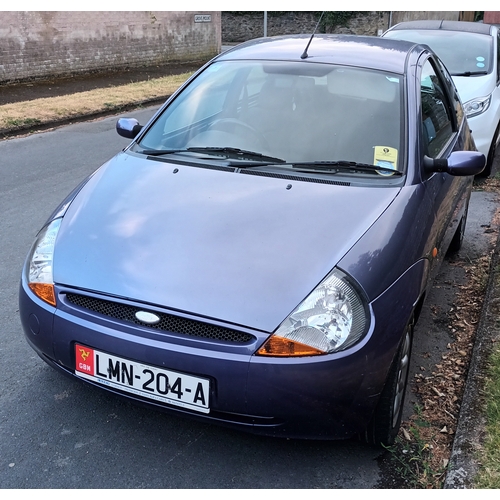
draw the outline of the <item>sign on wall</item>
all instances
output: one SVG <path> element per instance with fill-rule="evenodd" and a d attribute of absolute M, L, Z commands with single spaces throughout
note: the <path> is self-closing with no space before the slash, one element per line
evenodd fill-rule
<path fill-rule="evenodd" d="M 195 24 L 196 23 L 207 22 L 211 22 L 211 15 L 203 14 L 196 14 L 194 17 Z"/>

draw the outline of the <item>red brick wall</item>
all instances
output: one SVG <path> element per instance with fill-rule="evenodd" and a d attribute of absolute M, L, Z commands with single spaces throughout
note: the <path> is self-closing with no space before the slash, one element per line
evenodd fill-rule
<path fill-rule="evenodd" d="M 216 11 L 190 12 L 104 12 L 0 11 L 0 82 L 57 76 L 125 67 L 134 67 L 173 62 L 206 61 L 220 52 L 221 40 L 221 13 Z M 195 22 L 195 14 L 209 15 L 210 22 Z"/>
<path fill-rule="evenodd" d="M 485 11 L 483 20 L 485 23 L 492 24 L 500 24 L 500 11 Z"/>

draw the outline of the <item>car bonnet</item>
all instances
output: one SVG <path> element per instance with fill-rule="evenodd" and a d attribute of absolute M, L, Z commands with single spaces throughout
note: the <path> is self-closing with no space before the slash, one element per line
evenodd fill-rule
<path fill-rule="evenodd" d="M 54 256 L 54 281 L 59 284 L 126 298 L 270 332 L 309 294 L 374 222 L 392 201 L 399 191 L 396 187 L 356 187 L 244 174 L 155 161 L 122 152 L 101 168 L 80 191 L 67 210 L 57 238 Z"/>
<path fill-rule="evenodd" d="M 481 76 L 471 76 L 467 77 L 461 76 L 454 76 L 452 77 L 458 92 L 461 100 L 464 104 L 472 99 L 486 97 L 492 93 L 496 85 L 496 76 L 491 72 L 490 74 Z"/>

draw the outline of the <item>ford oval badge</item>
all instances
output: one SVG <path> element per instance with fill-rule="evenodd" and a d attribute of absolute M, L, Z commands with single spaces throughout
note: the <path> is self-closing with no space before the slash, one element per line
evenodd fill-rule
<path fill-rule="evenodd" d="M 160 317 L 152 313 L 144 311 L 139 311 L 135 313 L 135 317 L 140 321 L 147 324 L 154 325 L 160 322 Z"/>

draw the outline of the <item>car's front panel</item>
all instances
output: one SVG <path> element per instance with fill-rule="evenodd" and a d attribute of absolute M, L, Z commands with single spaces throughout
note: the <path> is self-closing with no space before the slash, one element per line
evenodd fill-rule
<path fill-rule="evenodd" d="M 23 317 L 36 318 L 37 330 L 25 324 L 26 338 L 42 358 L 67 374 L 82 378 L 92 362 L 89 354 L 97 359 L 91 376 L 85 379 L 92 384 L 159 409 L 248 429 L 264 434 L 303 437 L 347 438 L 363 430 L 383 385 L 389 361 L 398 342 L 397 332 L 405 314 L 396 314 L 379 323 L 381 331 L 375 331 L 378 325 L 372 318 L 370 328 L 363 340 L 346 351 L 322 356 L 282 358 L 256 356 L 255 351 L 270 334 L 175 315 L 179 331 L 160 330 L 129 318 L 127 308 L 151 311 L 159 316 L 165 313 L 153 307 L 107 296 L 100 297 L 90 292 L 57 288 L 59 306 L 54 316 L 52 308 L 33 300 L 32 293 L 23 282 L 20 292 L 20 308 Z M 180 390 L 185 391 L 188 377 L 198 383 L 207 382 L 209 389 L 197 394 L 198 401 L 206 397 L 206 406 L 196 408 L 185 398 L 177 400 Z M 409 283 L 418 283 L 418 279 L 410 276 L 396 288 L 373 304 L 375 311 L 393 301 Z M 144 391 L 138 386 L 132 391 L 131 375 L 140 376 L 139 368 L 147 373 L 141 381 Z M 171 391 L 166 399 L 146 390 L 157 387 L 161 394 L 167 393 L 169 382 Z M 79 367 L 80 353 L 84 354 L 84 367 Z"/>
<path fill-rule="evenodd" d="M 57 310 L 36 299 L 24 280 L 20 290 L 20 309 L 22 318 L 31 318 L 24 326 L 27 339 L 43 359 L 68 374 L 81 378 L 94 356 L 93 376 L 85 379 L 95 385 L 159 409 L 180 413 L 270 435 L 325 438 L 347 438 L 363 430 L 368 422 L 384 383 L 389 365 L 399 341 L 399 332 L 404 326 L 413 303 L 417 301 L 426 271 L 426 261 L 421 261 L 367 307 L 369 313 L 366 334 L 350 348 L 334 353 L 315 356 L 287 357 L 259 356 L 256 351 L 269 337 L 270 333 L 239 327 L 162 309 L 156 306 L 65 287 L 56 287 L 58 305 Z M 196 409 L 185 397 L 176 401 L 188 378 L 195 380 L 195 384 L 209 384 L 195 398 L 206 404 Z M 159 323 L 149 324 L 141 319 L 140 311 L 151 313 L 160 319 Z M 140 380 L 143 391 L 130 380 L 133 368 L 136 378 L 143 371 L 151 376 Z M 157 396 L 168 392 L 167 382 L 173 389 L 167 399 Z M 389 316 L 383 312 L 390 309 L 394 311 Z M 401 299 L 409 295 L 410 301 Z"/>

